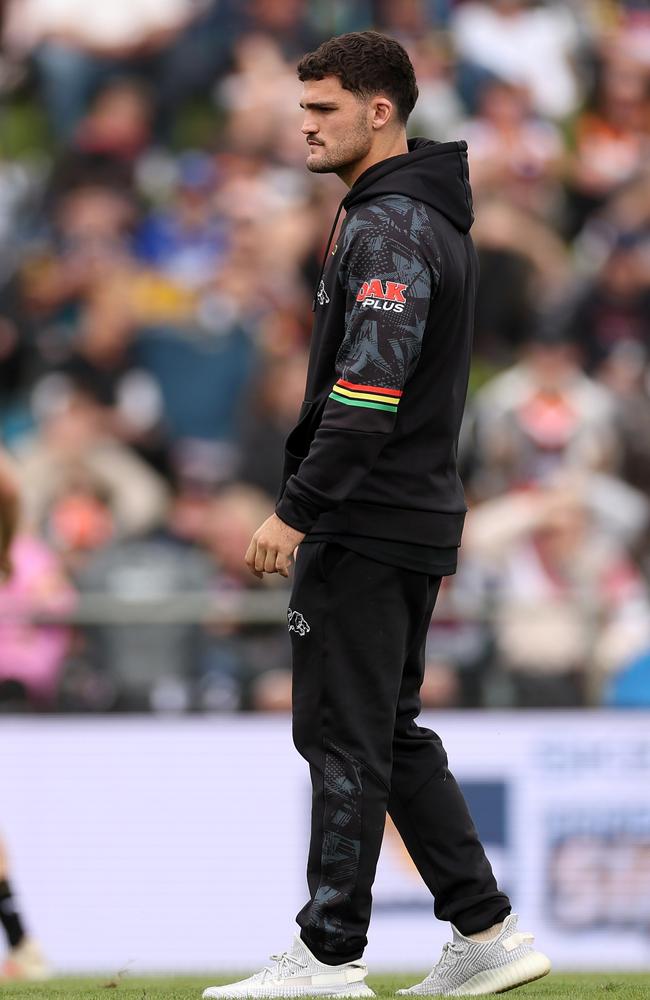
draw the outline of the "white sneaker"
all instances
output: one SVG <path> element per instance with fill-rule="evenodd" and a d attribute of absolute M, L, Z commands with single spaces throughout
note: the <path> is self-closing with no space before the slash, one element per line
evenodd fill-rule
<path fill-rule="evenodd" d="M 374 993 L 364 982 L 368 967 L 360 960 L 336 966 L 321 963 L 311 953 L 297 933 L 291 951 L 270 956 L 274 964 L 248 978 L 229 985 L 209 987 L 202 994 L 204 1000 L 211 998 L 288 998 L 308 996 L 357 997 L 375 997 Z"/>
<path fill-rule="evenodd" d="M 20 944 L 10 949 L 5 959 L 0 965 L 0 979 L 42 981 L 51 977 L 52 973 L 39 945 L 34 939 L 25 937 Z"/>
<path fill-rule="evenodd" d="M 407 989 L 398 990 L 397 994 L 423 996 L 476 996 L 494 993 L 501 993 L 541 978 L 551 970 L 550 960 L 543 954 L 532 948 L 533 934 L 517 932 L 517 914 L 510 914 L 504 922 L 503 927 L 497 936 L 487 941 L 475 941 L 464 936 L 452 925 L 454 941 L 444 944 L 441 958 L 433 970 L 422 982 Z"/>

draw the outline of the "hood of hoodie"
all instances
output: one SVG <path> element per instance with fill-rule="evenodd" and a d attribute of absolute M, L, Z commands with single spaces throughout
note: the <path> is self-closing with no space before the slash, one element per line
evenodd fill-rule
<path fill-rule="evenodd" d="M 439 142 L 422 138 L 408 139 L 409 152 L 388 158 L 368 168 L 354 183 L 341 204 L 347 212 L 353 207 L 382 195 L 401 194 L 428 204 L 443 215 L 462 233 L 468 233 L 474 220 L 467 153 L 467 144 L 464 140 Z"/>

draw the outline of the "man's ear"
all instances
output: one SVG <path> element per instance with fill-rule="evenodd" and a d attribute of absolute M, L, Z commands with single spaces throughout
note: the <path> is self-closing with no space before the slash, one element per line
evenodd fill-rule
<path fill-rule="evenodd" d="M 371 128 L 378 129 L 382 128 L 395 119 L 395 110 L 393 104 L 388 98 L 382 96 L 378 96 L 372 99 L 371 106 Z"/>

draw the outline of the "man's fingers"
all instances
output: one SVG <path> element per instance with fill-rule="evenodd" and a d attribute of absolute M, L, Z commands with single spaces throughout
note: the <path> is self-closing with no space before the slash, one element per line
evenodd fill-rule
<path fill-rule="evenodd" d="M 246 552 L 245 557 L 245 561 L 248 566 L 252 569 L 254 567 L 256 548 L 257 550 L 257 545 L 255 537 L 253 536 Z"/>
<path fill-rule="evenodd" d="M 260 573 L 264 572 L 264 568 L 266 556 L 266 549 L 258 540 L 254 560 L 254 569 Z"/>
<path fill-rule="evenodd" d="M 284 577 L 288 577 L 292 562 L 292 554 L 286 551 L 287 546 L 282 544 L 282 531 L 276 539 L 272 531 L 265 532 L 266 522 L 252 537 L 245 555 L 245 561 L 253 574 L 261 579 L 264 573 L 272 574 L 277 572 Z M 270 522 L 277 521 L 277 518 L 270 518 Z"/>
<path fill-rule="evenodd" d="M 257 542 L 254 536 L 250 543 L 245 556 L 245 561 L 253 574 L 255 576 L 259 579 L 261 579 L 263 575 L 261 571 L 257 570 L 255 566 L 255 562 L 257 550 Z"/>
<path fill-rule="evenodd" d="M 277 553 L 273 550 L 267 550 L 263 566 L 264 572 L 271 574 L 276 572 L 276 565 Z"/>
<path fill-rule="evenodd" d="M 291 558 L 279 552 L 276 559 L 275 567 L 276 571 L 283 577 L 288 577 L 291 564 Z"/>

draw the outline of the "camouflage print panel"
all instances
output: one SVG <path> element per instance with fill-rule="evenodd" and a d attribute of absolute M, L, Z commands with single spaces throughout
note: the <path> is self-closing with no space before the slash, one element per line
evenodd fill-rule
<path fill-rule="evenodd" d="M 396 195 L 382 198 L 370 205 L 359 208 L 348 220 L 342 234 L 339 280 L 344 283 L 347 296 L 344 339 L 337 357 L 337 374 L 345 380 L 401 390 L 418 361 L 430 306 L 439 278 L 439 259 L 425 205 L 405 197 Z M 395 285 L 404 290 L 395 295 Z M 385 298 L 373 295 L 378 290 Z"/>
<path fill-rule="evenodd" d="M 362 765 L 344 750 L 330 746 L 325 755 L 324 774 L 324 809 L 320 883 L 309 908 L 309 917 L 307 923 L 310 933 L 325 951 L 338 951 L 344 939 L 341 911 L 350 899 L 356 883 L 361 843 L 362 801 Z"/>

